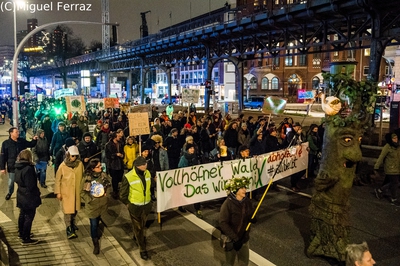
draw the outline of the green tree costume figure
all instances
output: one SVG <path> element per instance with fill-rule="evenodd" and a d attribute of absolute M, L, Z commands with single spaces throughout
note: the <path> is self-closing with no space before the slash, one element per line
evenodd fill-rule
<path fill-rule="evenodd" d="M 350 223 L 349 218 L 349 199 L 355 175 L 356 163 L 362 159 L 362 154 L 360 148 L 361 138 L 364 132 L 369 126 L 376 91 L 376 86 L 370 81 L 357 82 L 348 76 L 341 74 L 334 75 L 328 74 L 323 78 L 330 81 L 331 90 L 336 97 L 332 96 L 327 98 L 321 97 L 324 103 L 322 107 L 326 114 L 325 121 L 324 143 L 319 173 L 315 181 L 315 191 L 309 209 L 311 216 L 311 241 L 306 254 L 312 256 L 323 256 L 336 259 L 340 261 L 345 261 L 346 247 L 349 242 Z"/>

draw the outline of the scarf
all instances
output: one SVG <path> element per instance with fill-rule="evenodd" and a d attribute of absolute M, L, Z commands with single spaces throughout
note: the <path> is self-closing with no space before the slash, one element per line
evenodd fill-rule
<path fill-rule="evenodd" d="M 80 161 L 78 157 L 75 161 L 70 161 L 68 157 L 66 156 L 64 160 L 64 162 L 68 167 L 73 168 L 77 167 L 78 166 Z"/>

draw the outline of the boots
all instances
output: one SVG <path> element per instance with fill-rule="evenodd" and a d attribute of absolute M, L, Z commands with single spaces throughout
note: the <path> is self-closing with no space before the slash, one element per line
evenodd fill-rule
<path fill-rule="evenodd" d="M 100 251 L 99 243 L 99 239 L 97 238 L 92 238 L 93 244 L 94 245 L 93 254 L 98 255 Z"/>
<path fill-rule="evenodd" d="M 67 226 L 66 232 L 67 234 L 67 238 L 70 239 L 76 238 L 78 236 L 75 234 L 75 230 L 70 226 L 68 228 Z"/>

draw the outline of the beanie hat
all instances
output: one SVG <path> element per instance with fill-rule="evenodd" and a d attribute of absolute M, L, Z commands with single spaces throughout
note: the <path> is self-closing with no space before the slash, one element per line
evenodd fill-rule
<path fill-rule="evenodd" d="M 70 148 L 68 147 L 75 145 L 75 142 L 73 138 L 71 137 L 69 138 L 67 138 L 65 142 L 66 148 Z"/>
<path fill-rule="evenodd" d="M 240 153 L 241 152 L 247 150 L 249 150 L 249 147 L 246 145 L 241 145 L 239 148 L 238 152 Z"/>
<path fill-rule="evenodd" d="M 86 137 L 91 137 L 92 139 L 92 136 L 90 132 L 87 132 L 83 134 L 83 139 Z"/>
<path fill-rule="evenodd" d="M 77 121 L 76 120 L 72 120 L 71 123 L 72 124 L 77 124 Z"/>
<path fill-rule="evenodd" d="M 102 120 L 98 120 L 97 123 L 99 124 L 103 124 L 103 121 Z"/>
<path fill-rule="evenodd" d="M 188 143 L 186 146 L 186 150 L 188 150 L 193 147 L 194 149 L 195 145 L 194 144 Z"/>
<path fill-rule="evenodd" d="M 74 145 L 70 146 L 68 149 L 68 153 L 71 155 L 79 155 L 79 153 L 78 148 Z"/>
<path fill-rule="evenodd" d="M 136 167 L 141 166 L 146 164 L 147 162 L 145 158 L 141 156 L 139 156 L 139 158 L 138 156 L 134 162 L 134 166 Z"/>
<path fill-rule="evenodd" d="M 61 126 L 65 127 L 66 126 L 64 122 L 59 122 L 58 125 L 58 127 Z"/>

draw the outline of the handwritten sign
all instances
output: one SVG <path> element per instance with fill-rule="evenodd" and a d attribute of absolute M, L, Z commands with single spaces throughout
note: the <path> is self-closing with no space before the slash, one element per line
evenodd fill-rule
<path fill-rule="evenodd" d="M 104 108 L 119 108 L 119 99 L 117 98 L 104 98 Z"/>
<path fill-rule="evenodd" d="M 149 120 L 149 118 L 148 113 L 144 112 L 146 113 L 130 113 L 128 114 L 129 124 L 129 136 L 145 135 L 150 133 Z"/>
<path fill-rule="evenodd" d="M 315 93 L 314 91 L 298 90 L 298 99 L 314 99 L 315 97 Z"/>
<path fill-rule="evenodd" d="M 308 143 L 303 143 L 302 145 L 295 147 L 261 155 L 256 158 L 252 158 L 244 160 L 239 160 L 227 161 L 222 164 L 219 162 L 199 165 L 171 170 L 167 171 L 157 172 L 157 212 L 161 212 L 168 209 L 223 197 L 227 195 L 224 187 L 227 181 L 234 177 L 247 177 L 251 179 L 249 190 L 254 190 L 267 185 L 276 171 L 275 181 L 291 175 L 307 168 L 308 164 L 308 153 L 307 151 Z"/>
<path fill-rule="evenodd" d="M 186 88 L 182 90 L 182 102 L 185 103 L 197 103 L 199 100 L 200 94 L 200 90 L 198 89 L 188 89 Z"/>
<path fill-rule="evenodd" d="M 286 106 L 286 101 L 283 99 L 275 96 L 271 96 L 267 98 L 266 98 L 262 109 L 263 113 L 270 114 L 283 114 L 284 110 Z"/>

